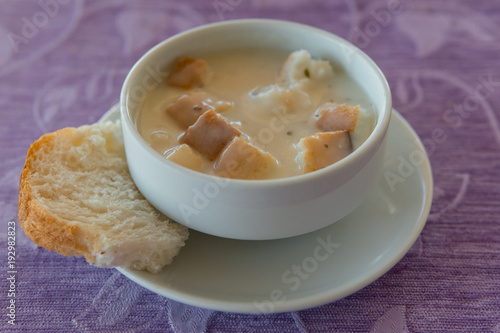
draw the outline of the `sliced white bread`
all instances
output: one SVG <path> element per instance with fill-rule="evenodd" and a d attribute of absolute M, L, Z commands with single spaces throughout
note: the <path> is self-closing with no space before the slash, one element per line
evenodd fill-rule
<path fill-rule="evenodd" d="M 155 209 L 141 194 L 136 187 L 128 171 L 122 139 L 120 121 L 83 126 L 78 128 L 66 128 L 44 135 L 29 148 L 23 172 L 20 180 L 19 221 L 25 233 L 38 245 L 66 256 L 84 256 L 88 262 L 100 267 L 127 267 L 157 273 L 177 255 L 188 236 L 187 228 L 170 220 Z"/>

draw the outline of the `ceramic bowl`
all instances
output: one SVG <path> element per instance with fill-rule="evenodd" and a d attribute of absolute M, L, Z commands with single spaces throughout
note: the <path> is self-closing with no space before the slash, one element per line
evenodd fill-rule
<path fill-rule="evenodd" d="M 361 204 L 380 175 L 384 157 L 385 140 L 392 109 L 390 89 L 382 72 L 368 56 L 349 42 L 333 34 L 310 26 L 284 21 L 256 19 L 227 21 L 198 27 L 171 37 L 154 47 L 138 60 L 125 79 L 120 97 L 120 108 L 124 142 L 129 170 L 139 190 L 157 209 L 178 222 L 198 231 L 221 237 L 250 240 L 276 239 L 300 235 L 325 227 L 337 221 L 354 210 Z M 141 100 L 147 93 L 148 87 L 158 79 L 153 71 L 168 68 L 178 56 L 185 55 L 196 57 L 208 52 L 239 47 L 256 47 L 277 48 L 292 51 L 303 49 L 308 50 L 314 58 L 328 60 L 340 65 L 365 91 L 375 111 L 375 125 L 373 131 L 366 141 L 350 155 L 329 167 L 305 175 L 269 180 L 241 180 L 220 178 L 187 169 L 168 160 L 150 147 L 137 131 L 135 121 Z"/>

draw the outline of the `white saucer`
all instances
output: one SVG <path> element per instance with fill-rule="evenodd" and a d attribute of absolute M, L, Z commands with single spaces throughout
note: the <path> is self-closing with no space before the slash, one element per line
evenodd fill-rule
<path fill-rule="evenodd" d="M 215 310 L 244 313 L 268 313 L 300 310 L 325 304 L 345 297 L 359 290 L 383 275 L 403 257 L 418 237 L 425 224 L 431 207 L 433 185 L 430 164 L 418 136 L 398 112 L 394 110 L 388 134 L 387 155 L 383 174 L 367 200 L 354 212 L 340 221 L 320 230 L 304 235 L 286 239 L 265 241 L 245 241 L 220 238 L 192 231 L 186 245 L 172 264 L 156 275 L 141 271 L 119 268 L 120 272 L 135 282 L 156 293 L 183 303 Z M 120 118 L 118 108 L 114 106 L 100 121 Z M 407 169 L 399 164 L 408 162 Z M 392 191 L 388 183 L 392 181 Z M 417 161 L 416 156 L 424 157 Z"/>

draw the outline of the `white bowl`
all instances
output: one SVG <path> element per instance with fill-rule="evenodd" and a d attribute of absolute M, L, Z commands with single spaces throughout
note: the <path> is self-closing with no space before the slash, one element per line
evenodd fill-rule
<path fill-rule="evenodd" d="M 363 52 L 345 40 L 325 31 L 297 23 L 273 20 L 252 19 L 221 22 L 199 27 L 174 36 L 157 45 L 144 55 L 133 67 L 126 78 L 121 92 L 120 107 L 124 141 L 129 170 L 139 190 L 156 208 L 176 221 L 198 231 L 222 237 L 251 240 L 276 239 L 304 234 L 332 224 L 351 212 L 361 204 L 381 173 L 386 135 L 390 119 L 392 107 L 390 90 L 385 77 L 375 63 Z M 313 57 L 332 61 L 344 67 L 346 71 L 363 89 L 368 96 L 376 113 L 374 130 L 365 142 L 349 156 L 330 166 L 308 174 L 286 178 L 267 180 L 241 180 L 221 178 L 189 170 L 168 160 L 149 146 L 137 131 L 135 122 L 139 101 L 159 76 L 153 73 L 169 67 L 178 56 L 185 55 L 196 57 L 208 52 L 239 47 L 266 47 L 283 49 L 291 51 L 307 49 Z"/>

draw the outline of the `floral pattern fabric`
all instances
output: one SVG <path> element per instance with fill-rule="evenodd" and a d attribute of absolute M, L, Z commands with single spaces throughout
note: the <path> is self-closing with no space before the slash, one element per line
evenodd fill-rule
<path fill-rule="evenodd" d="M 500 73 L 498 55 L 500 51 L 500 3 L 496 1 L 370 0 L 239 0 L 189 1 L 69 0 L 0 0 L 0 248 L 5 250 L 0 261 L 1 297 L 0 331 L 9 332 L 367 332 L 500 332 Z M 434 181 L 434 201 L 426 227 L 407 255 L 384 276 L 351 296 L 316 308 L 296 312 L 267 315 L 245 315 L 206 310 L 179 303 L 157 295 L 137 285 L 116 271 L 89 266 L 84 259 L 64 257 L 36 246 L 22 232 L 17 221 L 18 182 L 28 145 L 44 133 L 68 126 L 77 126 L 97 121 L 103 113 L 118 101 L 122 82 L 133 64 L 151 47 L 174 34 L 196 26 L 216 21 L 252 17 L 283 19 L 308 24 L 334 33 L 354 43 L 376 61 L 387 77 L 393 94 L 393 105 L 411 124 L 422 139 L 432 164 Z M 16 225 L 16 325 L 9 324 L 9 271 L 7 253 L 10 221 Z"/>

